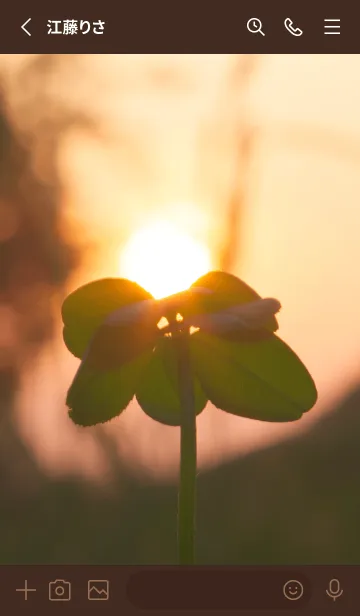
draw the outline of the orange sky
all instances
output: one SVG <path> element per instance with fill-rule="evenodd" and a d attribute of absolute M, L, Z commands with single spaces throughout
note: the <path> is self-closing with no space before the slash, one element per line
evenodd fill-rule
<path fill-rule="evenodd" d="M 249 200 L 242 237 L 242 261 L 235 272 L 264 296 L 278 296 L 283 306 L 279 319 L 281 336 L 293 347 L 313 374 L 320 394 L 317 407 L 296 424 L 278 426 L 234 417 L 210 407 L 198 418 L 199 464 L 211 463 L 296 431 L 321 418 L 321 410 L 358 378 L 360 349 L 360 278 L 356 272 L 360 257 L 359 227 L 360 164 L 360 82 L 353 79 L 359 70 L 360 56 L 263 56 L 249 94 L 250 119 L 258 128 L 257 146 L 249 183 Z M 116 275 L 119 242 L 156 215 L 187 223 L 198 238 L 216 247 L 223 230 L 225 216 L 219 207 L 227 193 L 233 169 L 233 136 L 236 105 L 223 117 L 225 83 L 232 60 L 231 56 L 93 56 L 85 59 L 85 76 L 79 80 L 78 90 L 68 90 L 72 75 L 60 85 L 70 98 L 83 97 L 102 120 L 106 143 L 80 136 L 64 142 L 59 161 L 69 190 L 66 207 L 82 220 L 91 238 L 105 240 L 85 279 L 101 274 Z M 63 348 L 60 337 L 55 369 L 51 353 L 34 376 L 26 378 L 19 411 L 25 437 L 35 442 L 38 455 L 50 469 L 76 466 L 92 471 L 96 459 L 99 472 L 104 473 L 90 431 L 79 431 L 70 424 L 64 411 L 63 400 L 77 362 Z M 119 438 L 121 450 L 151 472 L 173 469 L 178 456 L 179 431 L 156 424 L 134 407 L 106 428 Z M 178 67 L 172 93 L 151 84 L 148 74 L 149 65 L 161 75 L 168 65 Z M 199 152 L 200 127 L 211 127 L 217 140 L 213 151 Z"/>

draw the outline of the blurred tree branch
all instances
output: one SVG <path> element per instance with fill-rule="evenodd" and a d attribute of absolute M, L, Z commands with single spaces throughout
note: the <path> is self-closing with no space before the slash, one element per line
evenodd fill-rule
<path fill-rule="evenodd" d="M 42 56 L 30 62 L 17 76 L 17 83 L 7 84 L 5 79 L 0 79 L 0 462 L 1 476 L 11 492 L 23 493 L 24 488 L 40 478 L 37 464 L 19 437 L 13 410 L 14 396 L 19 387 L 20 377 L 25 364 L 52 334 L 54 321 L 54 298 L 79 262 L 79 249 L 68 241 L 62 229 L 62 187 L 57 168 L 57 152 L 60 136 L 75 123 L 91 126 L 86 117 L 63 106 L 46 92 L 49 78 L 63 60 L 54 56 Z M 14 92 L 21 102 L 16 122 L 11 96 Z"/>
<path fill-rule="evenodd" d="M 241 221 L 248 198 L 247 194 L 249 175 L 249 167 L 252 160 L 256 131 L 249 118 L 246 106 L 246 98 L 249 88 L 258 68 L 259 56 L 251 54 L 249 55 L 239 55 L 236 59 L 230 78 L 228 95 L 229 99 L 235 102 L 237 111 L 235 121 L 235 173 L 230 189 L 226 206 L 227 218 L 225 240 L 220 257 L 220 266 L 224 271 L 233 272 L 239 257 L 239 251 L 241 244 Z"/>

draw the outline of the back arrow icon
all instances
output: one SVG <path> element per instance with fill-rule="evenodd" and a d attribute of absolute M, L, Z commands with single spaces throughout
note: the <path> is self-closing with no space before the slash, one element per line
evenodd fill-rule
<path fill-rule="evenodd" d="M 25 27 L 31 20 L 31 18 L 28 19 L 28 20 L 21 25 L 21 29 L 23 29 L 23 30 L 27 35 L 31 36 L 31 33 L 29 32 L 28 31 Z"/>

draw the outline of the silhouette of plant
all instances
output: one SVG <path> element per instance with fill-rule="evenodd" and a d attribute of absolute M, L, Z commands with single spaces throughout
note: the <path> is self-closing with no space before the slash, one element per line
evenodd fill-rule
<path fill-rule="evenodd" d="M 279 327 L 274 315 L 280 310 L 280 302 L 271 298 L 263 299 L 251 288 L 233 275 L 222 272 L 210 272 L 196 281 L 188 290 L 158 301 L 140 286 L 126 279 L 104 279 L 86 284 L 69 295 L 63 303 L 64 341 L 69 350 L 82 361 L 67 394 L 67 402 L 70 417 L 77 425 L 88 426 L 104 422 L 120 414 L 128 405 L 134 395 L 145 413 L 164 424 L 181 426 L 181 454 L 178 529 L 179 560 L 182 565 L 194 563 L 194 534 L 196 467 L 196 417 L 210 401 L 221 409 L 237 415 L 268 421 L 292 421 L 298 419 L 315 404 L 317 393 L 313 379 L 295 353 L 274 333 Z M 163 317 L 168 321 L 165 327 L 160 326 Z"/>

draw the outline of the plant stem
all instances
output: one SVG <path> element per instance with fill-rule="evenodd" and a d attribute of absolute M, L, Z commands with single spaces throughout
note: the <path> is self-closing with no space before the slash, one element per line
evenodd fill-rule
<path fill-rule="evenodd" d="M 181 429 L 180 464 L 180 475 L 178 509 L 178 548 L 179 564 L 194 564 L 195 556 L 194 541 L 195 533 L 196 474 L 197 462 L 196 431 L 196 423 L 195 402 L 189 348 L 189 342 L 190 332 L 181 330 L 177 336 L 178 369 L 180 396 L 182 410 Z"/>

